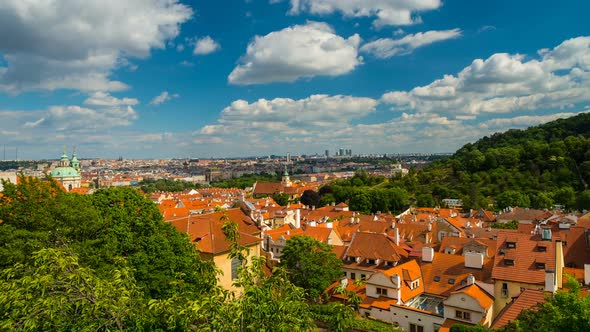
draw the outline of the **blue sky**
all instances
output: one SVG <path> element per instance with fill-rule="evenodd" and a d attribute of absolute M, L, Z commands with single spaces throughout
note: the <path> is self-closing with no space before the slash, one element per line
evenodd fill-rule
<path fill-rule="evenodd" d="M 450 152 L 485 135 L 511 128 L 522 128 L 590 110 L 590 26 L 587 22 L 589 1 L 419 0 L 234 0 L 220 1 L 142 0 L 33 1 L 7 0 L 0 2 L 0 143 L 6 146 L 8 156 L 18 147 L 20 159 L 57 158 L 64 145 L 77 147 L 80 157 L 128 158 L 223 157 L 277 154 L 312 154 L 344 148 L 363 153 Z"/>

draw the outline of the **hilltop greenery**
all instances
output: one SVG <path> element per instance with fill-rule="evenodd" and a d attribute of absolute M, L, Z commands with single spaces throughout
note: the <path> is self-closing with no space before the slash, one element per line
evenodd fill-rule
<path fill-rule="evenodd" d="M 581 114 L 574 117 L 558 120 L 523 130 L 511 130 L 485 137 L 472 144 L 466 144 L 451 157 L 434 163 L 425 169 L 396 181 L 417 197 L 431 197 L 434 204 L 440 204 L 443 198 L 462 198 L 465 208 L 488 207 L 490 203 L 497 202 L 496 207 L 517 206 L 539 208 L 549 208 L 558 203 L 568 209 L 590 209 L 590 192 L 587 187 L 590 180 L 590 114 Z"/>

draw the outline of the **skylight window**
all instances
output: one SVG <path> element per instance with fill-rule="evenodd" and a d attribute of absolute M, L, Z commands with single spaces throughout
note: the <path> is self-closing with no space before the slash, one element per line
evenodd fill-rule
<path fill-rule="evenodd" d="M 448 280 L 448 284 L 454 284 L 455 282 L 455 280 L 456 279 L 452 278 Z"/>

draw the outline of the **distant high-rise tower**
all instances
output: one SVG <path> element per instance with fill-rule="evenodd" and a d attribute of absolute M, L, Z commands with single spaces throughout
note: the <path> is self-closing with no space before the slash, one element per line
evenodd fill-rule
<path fill-rule="evenodd" d="M 328 157 L 329 157 L 329 150 L 326 149 L 325 152 L 325 156 Z"/>
<path fill-rule="evenodd" d="M 287 156 L 287 163 L 291 163 L 291 155 L 288 151 Z"/>
<path fill-rule="evenodd" d="M 339 150 L 339 156 L 344 156 L 344 150 L 345 149 L 341 148 Z"/>

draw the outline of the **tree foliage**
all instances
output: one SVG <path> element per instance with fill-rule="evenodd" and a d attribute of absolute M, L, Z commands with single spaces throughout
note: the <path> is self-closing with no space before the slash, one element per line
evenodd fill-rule
<path fill-rule="evenodd" d="M 580 208 L 586 206 L 588 194 L 584 194 L 590 182 L 590 114 L 581 114 L 574 117 L 554 121 L 524 130 L 511 130 L 482 138 L 476 142 L 464 145 L 451 157 L 434 162 L 424 169 L 401 178 L 392 178 L 389 185 L 402 187 L 407 190 L 411 197 L 421 203 L 431 203 L 440 206 L 443 198 L 462 198 L 465 208 L 489 208 L 488 204 L 496 201 L 496 208 L 511 206 L 542 208 L 552 208 L 554 204 L 564 205 L 568 209 Z"/>
<path fill-rule="evenodd" d="M 280 266 L 285 268 L 292 283 L 306 290 L 309 299 L 317 299 L 323 292 L 327 288 L 336 280 L 342 276 L 341 262 L 332 251 L 330 246 L 308 236 L 293 236 L 287 242 L 285 247 L 282 252 Z"/>
<path fill-rule="evenodd" d="M 158 191 L 169 192 L 178 192 L 183 191 L 189 189 L 201 189 L 203 185 L 180 180 L 162 179 L 144 179 L 137 184 L 141 190 L 145 193 L 150 193 Z"/>
<path fill-rule="evenodd" d="M 140 306 L 142 301 L 141 294 L 135 285 L 131 270 L 127 268 L 111 270 L 109 275 L 100 278 L 95 271 L 81 266 L 75 254 L 64 247 L 63 249 L 41 249 L 33 255 L 33 265 L 29 266 L 19 263 L 3 271 L 0 276 L 0 330 L 9 330 L 69 331 L 76 330 L 122 330 L 128 327 L 135 313 L 134 308 Z"/>
<path fill-rule="evenodd" d="M 320 203 L 320 198 L 319 193 L 313 190 L 305 190 L 302 194 L 300 198 L 300 202 L 305 205 L 310 206 L 320 207 L 321 201 Z"/>

